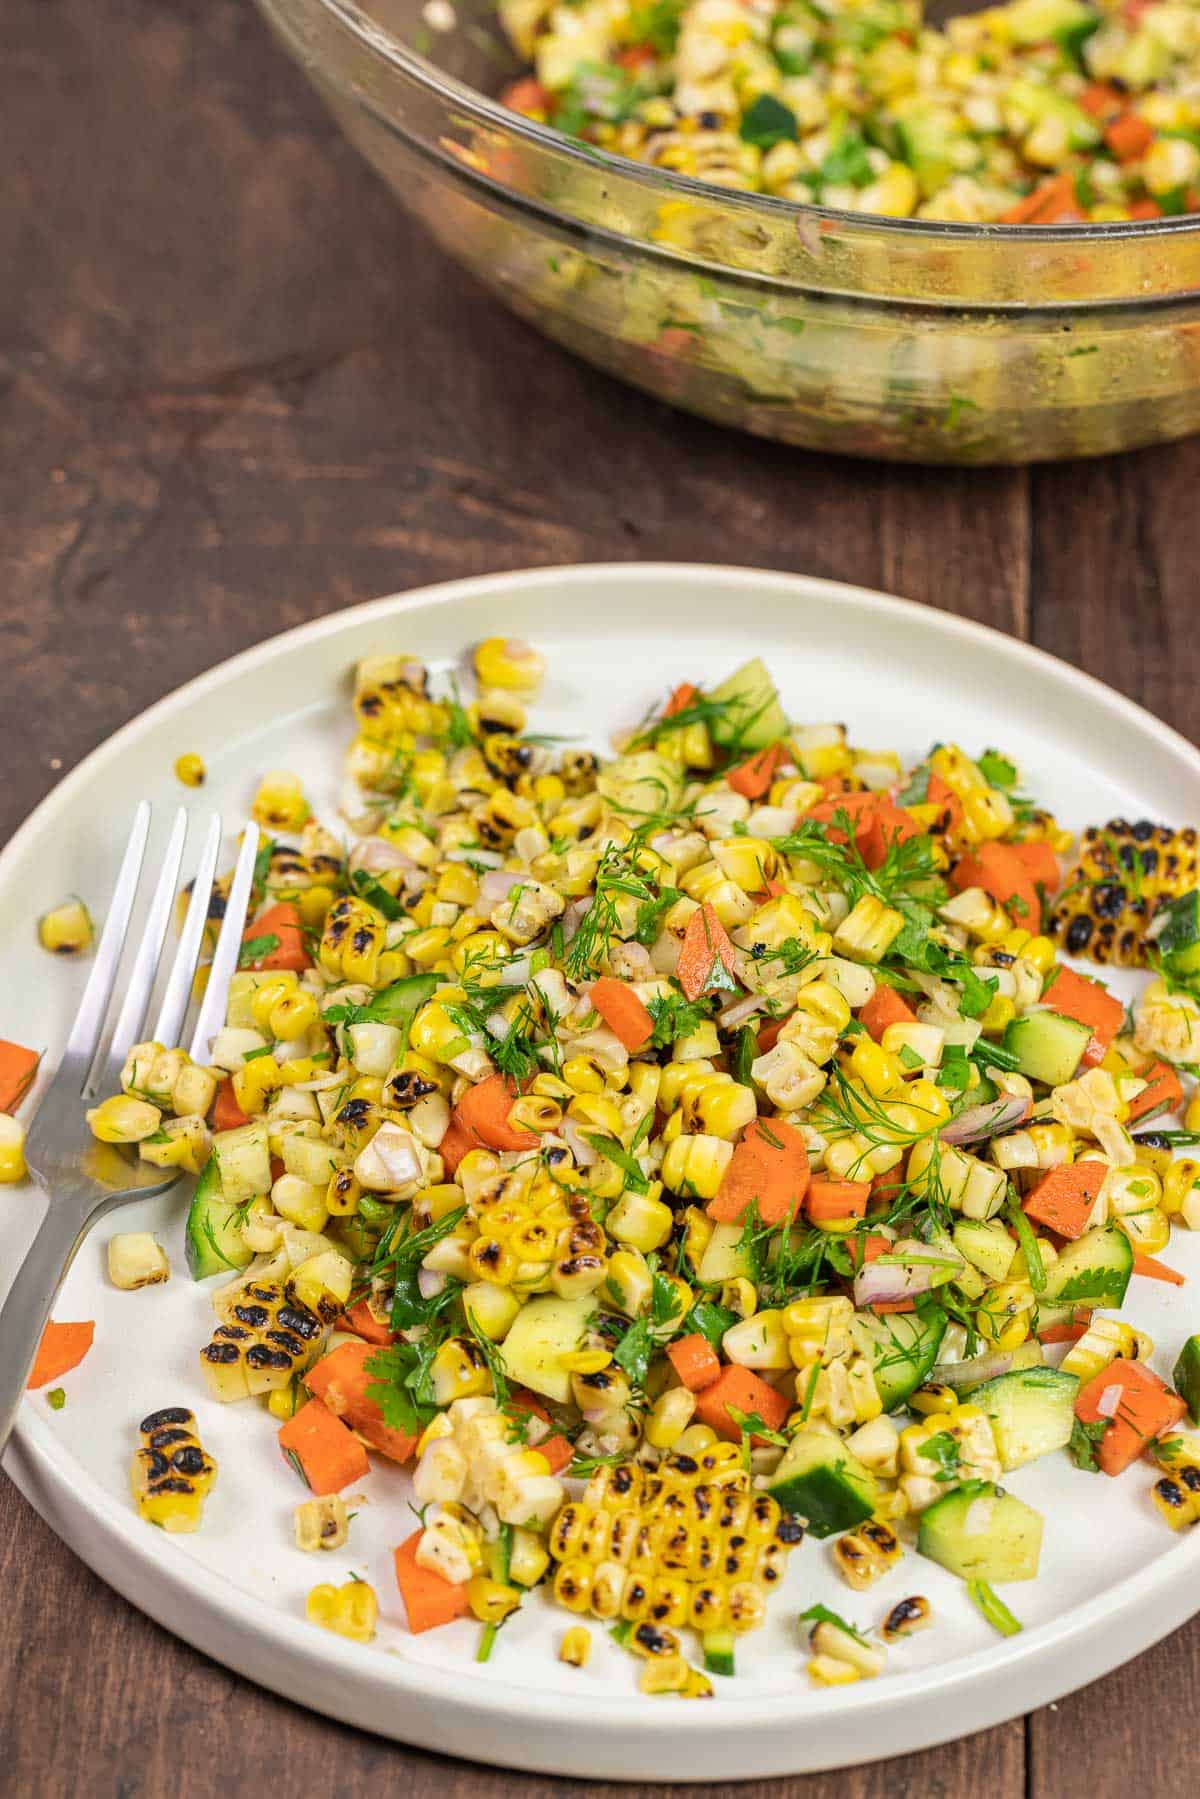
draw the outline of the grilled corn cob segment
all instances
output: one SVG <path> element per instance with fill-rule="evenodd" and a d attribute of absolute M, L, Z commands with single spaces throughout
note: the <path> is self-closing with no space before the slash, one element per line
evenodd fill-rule
<path fill-rule="evenodd" d="M 1145 966 L 1151 942 L 1146 933 L 1160 907 L 1196 886 L 1200 867 L 1200 839 L 1195 828 L 1176 829 L 1150 821 L 1115 819 L 1102 826 L 1088 828 L 1081 836 L 1079 860 L 1066 874 L 1063 895 L 1053 913 L 1050 929 L 1055 941 L 1070 954 L 1113 966 Z"/>
<path fill-rule="evenodd" d="M 231 1402 L 280 1390 L 310 1366 L 319 1351 L 326 1329 L 319 1317 L 280 1284 L 252 1283 L 242 1287 L 226 1321 L 215 1329 L 210 1343 L 200 1352 L 200 1362 L 210 1396 L 222 1402 Z"/>
<path fill-rule="evenodd" d="M 141 1444 L 134 1454 L 131 1466 L 131 1488 L 141 1517 L 171 1533 L 192 1532 L 199 1526 L 204 1499 L 216 1476 L 216 1462 L 201 1447 L 193 1413 L 185 1407 L 167 1407 L 144 1418 L 140 1426 Z"/>

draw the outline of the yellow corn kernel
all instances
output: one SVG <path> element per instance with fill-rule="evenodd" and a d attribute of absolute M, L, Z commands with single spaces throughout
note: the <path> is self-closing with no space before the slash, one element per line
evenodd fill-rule
<path fill-rule="evenodd" d="M 577 1056 L 568 1059 L 562 1066 L 562 1077 L 575 1094 L 601 1095 L 605 1092 L 604 1072 L 593 1059 L 585 1056 Z"/>
<path fill-rule="evenodd" d="M 745 1319 L 753 1316 L 757 1308 L 758 1299 L 756 1287 L 749 1279 L 743 1276 L 737 1276 L 721 1284 L 720 1303 L 723 1307 L 736 1313 L 739 1318 Z"/>
<path fill-rule="evenodd" d="M 904 918 L 900 912 L 885 905 L 873 896 L 864 894 L 833 933 L 833 947 L 836 953 L 854 961 L 869 964 L 878 962 L 904 927 Z"/>
<path fill-rule="evenodd" d="M 466 1591 L 469 1604 L 474 1615 L 480 1622 L 498 1624 L 520 1606 L 521 1595 L 515 1587 L 492 1579 L 484 1574 L 475 1574 L 467 1583 Z"/>
<path fill-rule="evenodd" d="M 528 645 L 515 638 L 490 637 L 476 646 L 473 659 L 476 675 L 483 687 L 500 689 L 506 692 L 535 693 L 541 685 L 545 668 L 544 658 Z"/>
<path fill-rule="evenodd" d="M 26 1135 L 24 1126 L 10 1114 L 0 1113 L 0 1184 L 14 1184 L 23 1180 L 27 1172 L 24 1150 Z"/>
<path fill-rule="evenodd" d="M 862 1678 L 861 1671 L 849 1663 L 828 1655 L 812 1657 L 806 1664 L 806 1671 L 815 1685 L 827 1687 L 835 1687 L 851 1684 Z"/>
<path fill-rule="evenodd" d="M 673 1448 L 691 1421 L 696 1409 L 696 1396 L 685 1388 L 668 1388 L 660 1395 L 647 1416 L 644 1427 L 645 1440 L 653 1447 L 664 1450 Z"/>
<path fill-rule="evenodd" d="M 263 1112 L 269 1095 L 285 1085 L 280 1067 L 271 1054 L 260 1054 L 244 1064 L 232 1077 L 233 1092 L 239 1107 L 248 1118 Z"/>
<path fill-rule="evenodd" d="M 862 1035 L 856 1041 L 849 1058 L 849 1073 L 878 1098 L 904 1086 L 905 1066 L 897 1056 L 890 1054 L 868 1036 Z"/>
<path fill-rule="evenodd" d="M 629 1188 L 607 1214 L 604 1227 L 610 1237 L 631 1248 L 647 1253 L 659 1248 L 667 1241 L 673 1228 L 674 1216 L 670 1208 L 649 1193 L 638 1193 Z"/>
<path fill-rule="evenodd" d="M 377 1597 L 372 1587 L 363 1580 L 352 1580 L 339 1587 L 328 1584 L 319 1585 L 309 1592 L 306 1602 L 306 1616 L 308 1621 L 355 1641 L 366 1643 L 374 1636 L 378 1613 Z"/>
<path fill-rule="evenodd" d="M 661 1173 L 664 1185 L 674 1193 L 708 1201 L 716 1196 L 733 1153 L 732 1144 L 714 1135 L 680 1136 L 670 1144 L 663 1162 Z"/>
<path fill-rule="evenodd" d="M 642 1693 L 650 1695 L 683 1693 L 688 1684 L 690 1669 L 681 1653 L 650 1660 L 639 1678 L 639 1689 Z"/>
<path fill-rule="evenodd" d="M 296 776 L 287 771 L 275 770 L 264 776 L 256 793 L 251 810 L 255 822 L 272 832 L 289 832 L 298 830 L 310 816 L 310 809 L 303 793 L 302 784 Z"/>
<path fill-rule="evenodd" d="M 559 1660 L 569 1665 L 582 1668 L 586 1666 L 590 1658 L 592 1643 L 591 1632 L 584 1626 L 574 1626 L 567 1630 L 562 1637 L 559 1650 Z"/>
<path fill-rule="evenodd" d="M 1162 1178 L 1162 1195 L 1160 1203 L 1163 1211 L 1170 1217 L 1185 1213 L 1185 1206 L 1200 1185 L 1200 1161 L 1189 1158 L 1181 1158 L 1170 1162 Z M 1185 1214 L 1184 1223 L 1188 1221 Z"/>
<path fill-rule="evenodd" d="M 320 1016 L 319 1004 L 315 996 L 307 991 L 297 990 L 281 997 L 271 1009 L 268 1018 L 268 1029 L 275 1039 L 282 1042 L 295 1042 L 305 1035 L 319 1022 Z"/>
<path fill-rule="evenodd" d="M 1196 1092 L 1189 1101 L 1184 1113 L 1184 1126 L 1190 1132 L 1200 1132 L 1200 1092 Z"/>
<path fill-rule="evenodd" d="M 278 1003 L 297 988 L 298 978 L 295 971 L 268 971 L 256 981 L 250 996 L 250 1012 L 253 1026 L 264 1033 L 269 1030 L 269 1021 L 272 1010 Z"/>
<path fill-rule="evenodd" d="M 93 927 L 89 913 L 81 900 L 74 898 L 47 913 L 39 920 L 38 933 L 41 946 L 52 953 L 61 956 L 80 955 L 90 948 L 93 940 Z"/>
<path fill-rule="evenodd" d="M 186 786 L 193 788 L 201 786 L 206 779 L 206 769 L 202 758 L 194 752 L 180 754 L 173 764 L 173 771 L 177 779 Z"/>
<path fill-rule="evenodd" d="M 86 1111 L 86 1120 L 94 1136 L 101 1141 L 116 1144 L 138 1143 L 151 1136 L 160 1128 L 161 1114 L 158 1108 L 148 1102 L 124 1095 L 117 1095 Z"/>

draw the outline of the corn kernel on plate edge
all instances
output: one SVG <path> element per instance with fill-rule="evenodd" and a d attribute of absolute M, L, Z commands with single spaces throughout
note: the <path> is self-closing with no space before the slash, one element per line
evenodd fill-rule
<path fill-rule="evenodd" d="M 1020 1637 L 997 1639 L 950 1575 L 913 1555 L 870 1594 L 850 1594 L 819 1543 L 800 1547 L 766 1628 L 739 1650 L 740 1677 L 706 1707 L 638 1698 L 624 1658 L 598 1628 L 588 1668 L 566 1668 L 555 1656 L 566 1617 L 543 1604 L 524 1607 L 485 1669 L 473 1663 L 477 1628 L 463 1622 L 415 1640 L 405 1630 L 387 1553 L 405 1532 L 407 1478 L 394 1468 L 372 1469 L 348 1545 L 315 1569 L 290 1541 L 297 1485 L 255 1409 L 215 1407 L 197 1388 L 193 1352 L 212 1321 L 206 1289 L 188 1280 L 182 1250 L 183 1193 L 129 1207 L 119 1228 L 154 1230 L 171 1257 L 172 1279 L 134 1294 L 117 1293 L 104 1278 L 105 1228 L 86 1243 L 55 1310 L 60 1319 L 97 1318 L 96 1348 L 65 1382 L 67 1405 L 58 1412 L 32 1394 L 4 1466 L 50 1525 L 111 1585 L 177 1634 L 246 1676 L 337 1718 L 437 1750 L 530 1770 L 624 1779 L 725 1780 L 820 1769 L 913 1750 L 988 1726 L 1096 1678 L 1163 1636 L 1197 1609 L 1190 1595 L 1200 1540 L 1167 1533 L 1140 1489 L 1046 1463 L 1019 1471 L 1011 1487 L 1046 1513 L 1047 1539 L 1039 1580 L 1005 1592 L 1025 1627 Z M 751 653 L 767 659 L 793 717 L 843 717 L 860 739 L 916 756 L 934 732 L 978 749 L 997 741 L 1018 759 L 1033 789 L 1073 828 L 1121 813 L 1187 823 L 1200 815 L 1200 756 L 1179 736 L 1097 682 L 1020 643 L 958 618 L 833 582 L 721 568 L 637 565 L 535 571 L 466 581 L 373 602 L 302 626 L 202 675 L 122 729 L 63 780 L 0 854 L 0 992 L 52 1067 L 87 967 L 44 964 L 33 943 L 33 917 L 75 890 L 102 916 L 134 798 L 147 793 L 163 820 L 180 795 L 171 764 L 184 749 L 203 754 L 210 774 L 195 809 L 242 814 L 265 767 L 295 767 L 324 816 L 336 810 L 330 775 L 347 738 L 341 677 L 374 648 L 410 648 L 444 672 L 476 640 L 500 629 L 536 642 L 549 664 L 537 725 L 600 746 L 684 675 L 717 678 Z M 141 1416 L 189 1404 L 220 1470 L 199 1533 L 182 1541 L 147 1529 L 128 1499 L 127 1464 Z M 839 1692 L 809 1691 L 796 1612 L 819 1600 L 868 1628 L 913 1589 L 931 1598 L 936 1626 L 894 1653 L 881 1680 Z M 314 1579 L 345 1580 L 353 1570 L 372 1580 L 381 1598 L 380 1633 L 369 1648 L 342 1641 L 304 1622 L 304 1594 Z M 1170 1360 L 1194 1326 L 1200 1243 L 1182 1242 L 1171 1257 L 1190 1278 L 1183 1290 L 1142 1283 L 1136 1313 Z M 7 1188 L 0 1212 L 0 1267 L 15 1267 L 37 1219 L 33 1189 Z"/>

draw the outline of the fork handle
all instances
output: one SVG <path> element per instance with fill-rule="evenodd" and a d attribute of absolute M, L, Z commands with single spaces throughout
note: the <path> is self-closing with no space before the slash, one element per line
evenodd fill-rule
<path fill-rule="evenodd" d="M 7 1444 L 53 1302 L 90 1222 L 72 1209 L 51 1203 L 0 1311 L 0 1457 Z"/>

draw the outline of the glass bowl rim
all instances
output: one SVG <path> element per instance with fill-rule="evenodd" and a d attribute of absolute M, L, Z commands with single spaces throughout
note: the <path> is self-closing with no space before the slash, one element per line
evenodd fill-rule
<path fill-rule="evenodd" d="M 828 222 L 913 244 L 1003 243 L 1007 246 L 1077 245 L 1200 237 L 1200 213 L 1146 220 L 1109 221 L 1045 226 L 966 223 L 909 218 L 807 205 L 765 194 L 734 189 L 650 166 L 592 145 L 584 147 L 568 135 L 514 111 L 465 82 L 440 70 L 432 61 L 407 46 L 350 0 L 310 0 L 371 53 L 384 59 L 439 99 L 467 109 L 475 122 L 507 132 L 533 146 L 595 171 L 598 165 L 619 181 L 630 181 L 656 192 L 664 191 L 779 220 L 793 219 L 802 234 L 808 221 L 813 230 Z"/>

